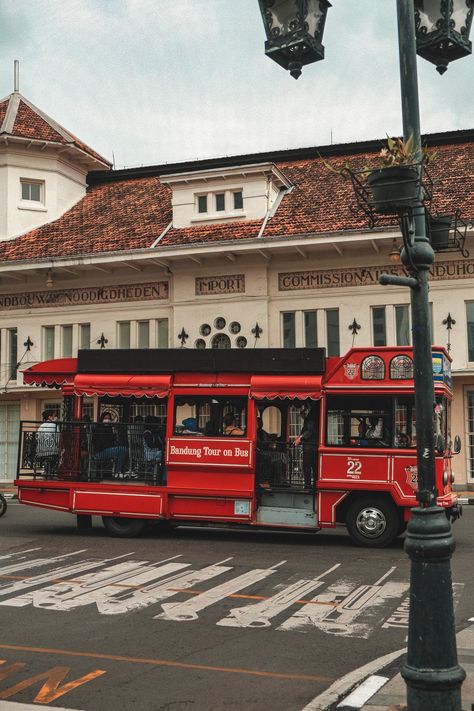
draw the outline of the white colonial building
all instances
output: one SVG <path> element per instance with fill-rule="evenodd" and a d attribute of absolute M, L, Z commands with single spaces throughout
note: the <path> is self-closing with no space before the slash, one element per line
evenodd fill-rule
<path fill-rule="evenodd" d="M 350 209 L 354 200 L 351 184 L 327 169 L 326 160 L 341 168 L 348 160 L 362 165 L 381 147 L 379 141 L 286 151 L 116 171 L 101 157 L 16 92 L 0 102 L 0 480 L 12 480 L 16 466 L 16 443 L 19 419 L 36 420 L 46 406 L 59 407 L 58 391 L 22 385 L 22 368 L 40 360 L 74 355 L 79 348 L 217 347 L 324 346 L 329 356 L 343 353 L 352 345 L 405 345 L 411 341 L 408 289 L 379 286 L 378 277 L 383 271 L 402 272 L 395 260 L 402 241 L 397 223 L 386 218 L 370 230 L 364 213 Z M 455 389 L 452 430 L 463 438 L 463 452 L 455 461 L 458 486 L 474 488 L 474 246 L 471 259 L 454 250 L 439 253 L 432 273 L 430 294 L 433 341 L 441 347 L 450 342 Z M 432 168 L 434 212 L 452 214 L 459 209 L 464 220 L 474 220 L 474 130 L 426 136 L 438 154 Z M 471 249 L 472 223 L 464 247 Z"/>

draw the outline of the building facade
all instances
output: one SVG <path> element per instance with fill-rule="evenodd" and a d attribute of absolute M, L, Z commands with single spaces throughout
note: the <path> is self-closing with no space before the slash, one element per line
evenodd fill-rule
<path fill-rule="evenodd" d="M 16 465 L 16 440 L 19 420 L 38 420 L 44 407 L 60 407 L 59 391 L 22 385 L 22 369 L 40 360 L 75 355 L 79 348 L 238 348 L 323 346 L 329 355 L 343 354 L 352 345 L 405 345 L 411 342 L 409 290 L 378 285 L 381 272 L 404 273 L 395 259 L 402 242 L 398 224 L 386 217 L 370 229 L 365 214 L 353 209 L 354 198 L 351 185 L 327 167 L 327 161 L 341 169 L 347 161 L 364 166 L 381 146 L 377 141 L 114 171 L 106 160 L 72 136 L 16 92 L 0 103 L 0 181 L 2 192 L 0 250 L 0 479 L 12 480 Z M 464 449 L 454 462 L 458 486 L 474 488 L 474 250 L 471 258 L 453 250 L 438 253 L 430 281 L 431 327 L 435 345 L 449 346 L 453 361 L 454 397 L 452 434 L 461 434 Z M 474 130 L 426 136 L 436 155 L 431 171 L 434 211 L 451 214 L 460 209 L 464 221 L 474 220 Z M 469 250 L 474 228 L 469 224 L 465 246 Z M 97 414 L 93 399 L 87 404 L 91 415 Z"/>

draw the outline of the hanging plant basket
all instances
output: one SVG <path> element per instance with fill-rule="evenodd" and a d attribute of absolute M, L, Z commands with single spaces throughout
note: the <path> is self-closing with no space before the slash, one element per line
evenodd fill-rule
<path fill-rule="evenodd" d="M 370 204 L 377 213 L 395 213 L 412 206 L 420 201 L 420 179 L 419 172 L 416 166 L 401 166 L 390 166 L 372 171 L 367 178 L 367 185 L 371 193 Z"/>
<path fill-rule="evenodd" d="M 432 247 L 435 251 L 447 249 L 450 247 L 450 231 L 453 219 L 453 215 L 427 215 L 427 230 Z"/>

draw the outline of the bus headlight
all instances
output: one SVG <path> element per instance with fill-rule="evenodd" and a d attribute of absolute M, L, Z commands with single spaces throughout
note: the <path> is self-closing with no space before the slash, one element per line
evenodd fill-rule
<path fill-rule="evenodd" d="M 449 478 L 448 472 L 446 471 L 444 471 L 443 476 L 443 485 L 445 488 L 448 484 Z"/>

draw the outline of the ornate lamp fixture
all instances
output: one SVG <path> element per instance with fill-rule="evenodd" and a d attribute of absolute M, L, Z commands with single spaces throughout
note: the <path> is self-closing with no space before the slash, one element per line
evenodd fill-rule
<path fill-rule="evenodd" d="M 30 337 L 29 335 L 23 345 L 25 346 L 26 350 L 26 352 L 29 352 L 34 344 Z"/>
<path fill-rule="evenodd" d="M 324 58 L 324 48 L 322 44 L 322 40 L 327 11 L 331 4 L 328 0 L 259 0 L 259 4 L 267 37 L 265 44 L 265 54 L 285 69 L 296 79 L 301 75 L 302 66 L 320 60 Z"/>
<path fill-rule="evenodd" d="M 350 330 L 352 334 L 353 338 L 352 339 L 352 348 L 354 345 L 355 338 L 358 334 L 358 332 L 361 328 L 361 327 L 357 322 L 355 317 L 354 316 L 353 322 L 348 326 L 348 330 Z"/>
<path fill-rule="evenodd" d="M 392 244 L 392 248 L 389 254 L 389 260 L 393 263 L 397 263 L 401 262 L 400 249 L 397 243 L 397 241 L 394 237 Z"/>
<path fill-rule="evenodd" d="M 442 75 L 447 69 L 449 62 L 471 54 L 472 44 L 469 39 L 474 7 L 474 0 L 415 0 L 415 13 L 417 54 L 436 65 L 437 71 Z"/>
<path fill-rule="evenodd" d="M 53 274 L 50 268 L 47 272 L 46 276 L 46 280 L 45 284 L 48 289 L 49 289 L 53 288 L 54 284 Z"/>
<path fill-rule="evenodd" d="M 451 316 L 450 312 L 448 312 L 447 318 L 442 321 L 443 325 L 445 325 L 448 332 L 447 351 L 450 352 L 451 348 L 451 332 L 452 328 L 456 323 L 456 322 Z"/>
<path fill-rule="evenodd" d="M 103 332 L 102 332 L 101 336 L 97 341 L 97 345 L 99 345 L 101 349 L 104 349 L 105 348 L 107 343 L 108 343 L 108 339 L 106 339 Z"/>
<path fill-rule="evenodd" d="M 188 335 L 183 327 L 178 335 L 178 338 L 181 342 L 181 346 L 179 347 L 184 348 L 185 346 L 186 341 L 189 337 L 189 335 Z"/>

